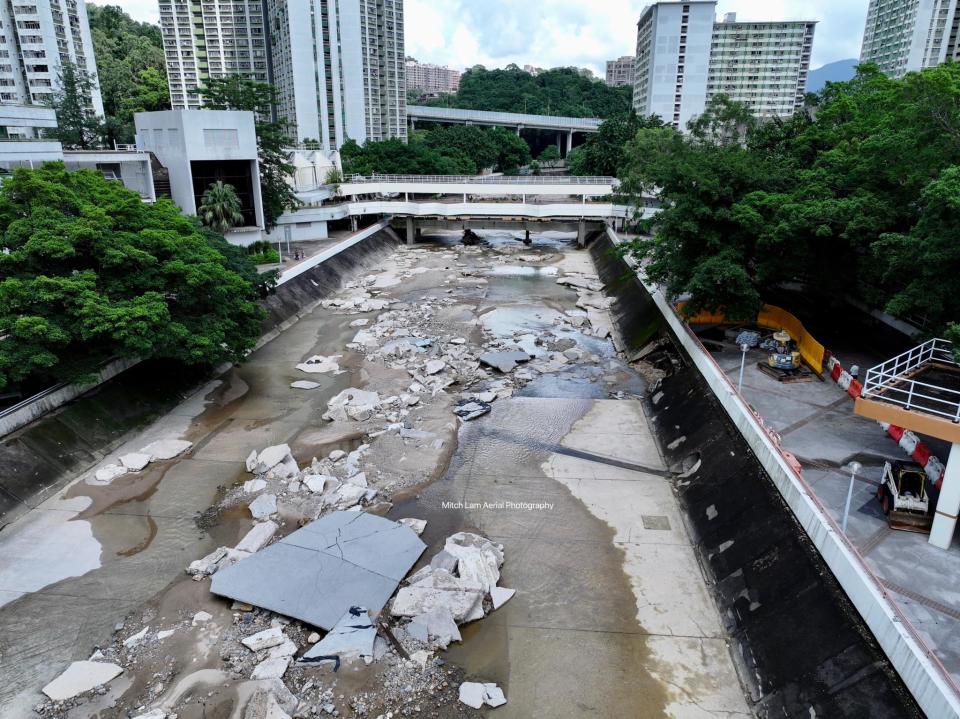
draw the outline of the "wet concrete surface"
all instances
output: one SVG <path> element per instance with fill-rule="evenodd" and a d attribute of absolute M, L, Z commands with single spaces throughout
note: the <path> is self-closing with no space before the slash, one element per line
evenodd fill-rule
<path fill-rule="evenodd" d="M 465 426 L 453 453 L 427 468 L 408 458 L 426 486 L 389 515 L 428 518 L 425 539 L 435 551 L 452 531 L 473 528 L 506 545 L 503 585 L 519 593 L 494 615 L 465 628 L 465 641 L 446 655 L 474 678 L 501 683 L 510 702 L 497 716 L 626 717 L 749 716 L 714 604 L 709 597 L 663 463 L 638 399 L 606 400 L 612 392 L 643 393 L 643 379 L 616 357 L 609 342 L 582 335 L 574 338 L 601 358 L 597 366 L 569 368 L 530 383 L 519 398 L 497 400 L 493 413 Z M 209 596 L 207 585 L 184 579 L 183 567 L 218 546 L 234 543 L 250 525 L 244 510 L 225 512 L 206 522 L 199 518 L 230 487 L 248 478 L 242 463 L 251 449 L 289 441 L 301 463 L 337 448 L 352 448 L 360 438 L 319 422 L 328 398 L 348 386 L 364 386 L 372 367 L 345 352 L 343 375 L 322 377 L 320 390 L 293 392 L 288 383 L 304 377 L 293 366 L 312 354 L 340 353 L 355 331 L 348 323 L 357 318 L 313 311 L 252 355 L 248 362 L 197 393 L 147 430 L 147 439 L 174 432 L 195 443 L 186 455 L 98 488 L 80 480 L 0 536 L 0 663 L 0 715 L 29 717 L 40 688 L 72 660 L 85 659 L 131 611 L 131 626 L 205 608 L 219 621 L 230 621 L 226 604 Z M 390 291 L 394 297 L 415 303 L 419 295 L 449 291 L 460 303 L 449 308 L 444 319 L 465 336 L 476 332 L 477 322 L 505 335 L 542 332 L 553 313 L 573 308 L 577 296 L 544 271 L 499 271 L 482 283 L 442 284 L 451 269 L 441 264 Z M 572 248 L 572 239 L 546 235 L 525 249 L 510 235 L 492 234 L 488 254 L 506 246 L 549 257 L 548 262 L 590 270 L 589 256 Z M 448 235 L 428 241 L 441 253 L 455 240 Z M 190 669 L 202 669 L 217 658 L 202 656 Z M 69 553 L 82 550 L 88 558 L 81 565 Z M 29 522 L 37 523 L 35 534 L 23 533 Z M 46 572 L 23 584 L 39 566 Z"/>

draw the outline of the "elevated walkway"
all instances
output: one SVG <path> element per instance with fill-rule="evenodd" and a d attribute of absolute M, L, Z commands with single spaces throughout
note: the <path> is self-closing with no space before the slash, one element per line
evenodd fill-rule
<path fill-rule="evenodd" d="M 571 132 L 593 133 L 598 131 L 603 120 L 598 118 L 585 118 L 537 115 L 521 113 L 499 112 L 425 106 L 407 106 L 407 114 L 412 124 L 418 120 L 434 122 L 458 124 L 473 124 L 491 126 L 538 129 Z"/>
<path fill-rule="evenodd" d="M 338 195 L 344 197 L 353 197 L 363 195 L 462 195 L 497 197 L 508 197 L 529 195 L 572 196 L 584 198 L 612 195 L 620 185 L 615 177 L 537 176 L 512 176 L 496 175 L 474 176 L 422 175 L 372 175 L 368 177 L 354 175 L 337 187 Z M 329 186 L 300 186 L 297 194 L 303 202 L 309 204 L 329 198 L 334 194 Z"/>

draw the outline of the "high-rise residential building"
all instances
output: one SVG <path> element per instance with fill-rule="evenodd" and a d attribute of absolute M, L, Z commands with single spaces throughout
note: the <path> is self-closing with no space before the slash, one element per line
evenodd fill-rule
<path fill-rule="evenodd" d="M 634 73 L 636 57 L 632 55 L 627 55 L 614 60 L 607 61 L 606 66 L 606 84 L 613 87 L 628 86 L 633 86 L 634 82 Z"/>
<path fill-rule="evenodd" d="M 86 73 L 92 81 L 90 104 L 96 114 L 103 116 L 103 106 L 85 3 L 77 0 L 0 0 L 0 104 L 49 105 L 58 89 L 63 66 L 69 63 Z"/>
<path fill-rule="evenodd" d="M 160 0 L 159 8 L 173 109 L 194 109 L 204 105 L 199 90 L 206 79 L 237 75 L 274 85 L 277 91 L 277 119 L 287 122 L 289 131 L 299 142 L 318 141 L 325 150 L 337 149 L 349 138 L 362 142 L 396 137 L 406 139 L 406 97 L 403 12 L 403 0 L 202 0 Z"/>
<path fill-rule="evenodd" d="M 949 60 L 960 59 L 958 40 L 960 33 L 960 13 L 957 0 L 870 0 L 860 58 L 862 63 L 875 63 L 887 76 L 899 78 L 908 72 L 935 66 Z"/>
<path fill-rule="evenodd" d="M 461 76 L 460 72 L 445 66 L 419 62 L 413 58 L 407 58 L 405 70 L 406 74 L 406 86 L 408 90 L 420 90 L 428 94 L 445 93 L 456 93 L 459 87 Z"/>
<path fill-rule="evenodd" d="M 639 19 L 633 105 L 638 114 L 659 116 L 678 129 L 684 129 L 689 121 L 702 113 L 712 98 L 721 93 L 747 105 L 757 117 L 789 116 L 803 106 L 816 21 L 738 22 L 734 13 L 727 14 L 720 23 L 716 21 L 716 0 L 686 0 L 679 2 L 658 2 L 646 8 Z"/>

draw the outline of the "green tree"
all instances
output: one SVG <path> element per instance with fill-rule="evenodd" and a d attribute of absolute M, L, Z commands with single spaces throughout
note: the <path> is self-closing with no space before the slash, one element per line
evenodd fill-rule
<path fill-rule="evenodd" d="M 197 214 L 203 224 L 215 231 L 222 234 L 243 222 L 243 216 L 241 210 L 241 204 L 234 187 L 220 181 L 211 184 L 204 193 L 201 204 L 198 208 Z"/>
<path fill-rule="evenodd" d="M 598 132 L 587 136 L 585 144 L 575 149 L 568 158 L 568 164 L 571 174 L 583 176 L 618 176 L 626 159 L 625 149 L 628 142 L 634 138 L 640 129 L 664 127 L 664 123 L 656 116 L 641 118 L 632 113 L 609 118 L 601 124 Z"/>
<path fill-rule="evenodd" d="M 222 237 L 212 244 L 195 219 L 184 217 L 171 202 L 143 203 L 137 194 L 93 171 L 67 172 L 62 163 L 50 163 L 37 170 L 17 169 L 0 190 L 0 386 L 28 378 L 71 380 L 84 379 L 111 357 L 170 358 L 195 366 L 240 360 L 257 341 L 264 312 L 257 303 L 257 289 L 248 270 L 246 276 L 231 269 L 231 260 L 217 249 Z"/>
<path fill-rule="evenodd" d="M 57 115 L 57 126 L 56 135 L 65 148 L 84 150 L 92 149 L 102 144 L 103 124 L 94 111 L 92 104 L 93 80 L 86 71 L 70 62 L 64 62 L 61 68 L 58 80 L 58 87 L 54 94 L 52 105 Z"/>
<path fill-rule="evenodd" d="M 285 149 L 294 143 L 287 135 L 285 124 L 274 119 L 277 102 L 275 88 L 269 84 L 256 82 L 236 76 L 225 78 L 209 78 L 200 90 L 205 107 L 212 109 L 241 110 L 254 112 L 257 116 L 256 127 L 260 173 L 261 194 L 266 228 L 271 230 L 276 224 L 276 220 L 285 212 L 301 205 L 288 179 L 294 170 Z"/>
<path fill-rule="evenodd" d="M 528 164 L 531 160 L 531 154 L 529 146 L 522 138 L 513 132 L 497 127 L 488 130 L 497 149 L 496 169 L 508 174 L 515 172 L 518 168 Z"/>
<path fill-rule="evenodd" d="M 488 130 L 473 125 L 449 125 L 436 127 L 416 136 L 414 141 L 421 141 L 427 146 L 443 154 L 449 154 L 449 150 L 457 150 L 471 160 L 473 164 L 473 169 L 469 170 L 470 174 L 495 166 L 498 158 L 498 147 Z"/>
<path fill-rule="evenodd" d="M 362 148 L 355 141 L 348 141 L 341 149 L 341 158 L 345 173 L 365 175 L 378 174 L 418 174 L 449 175 L 474 174 L 476 167 L 473 162 L 457 148 L 433 149 L 426 144 L 415 140 L 406 144 L 397 138 L 383 141 L 368 141 Z"/>
<path fill-rule="evenodd" d="M 132 142 L 134 137 L 133 112 L 170 109 L 166 75 L 166 64 L 159 26 L 134 21 L 118 6 L 88 4 L 87 8 L 106 120 L 107 140 L 121 142 Z"/>
<path fill-rule="evenodd" d="M 545 147 L 538 156 L 537 160 L 542 163 L 559 161 L 561 158 L 559 149 L 556 145 L 550 144 Z"/>

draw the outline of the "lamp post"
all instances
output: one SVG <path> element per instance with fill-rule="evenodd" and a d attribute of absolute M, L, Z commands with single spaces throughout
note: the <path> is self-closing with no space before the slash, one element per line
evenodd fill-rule
<path fill-rule="evenodd" d="M 742 393 L 742 385 L 744 373 L 745 361 L 746 355 L 749 349 L 749 345 L 745 343 L 741 343 L 740 348 L 742 353 L 738 384 L 738 393 Z"/>
<path fill-rule="evenodd" d="M 851 473 L 850 481 L 847 494 L 842 522 L 842 531 L 846 536 L 847 528 L 847 524 L 854 484 L 857 473 L 861 470 L 862 466 L 859 462 L 854 461 L 849 463 L 846 467 Z"/>

